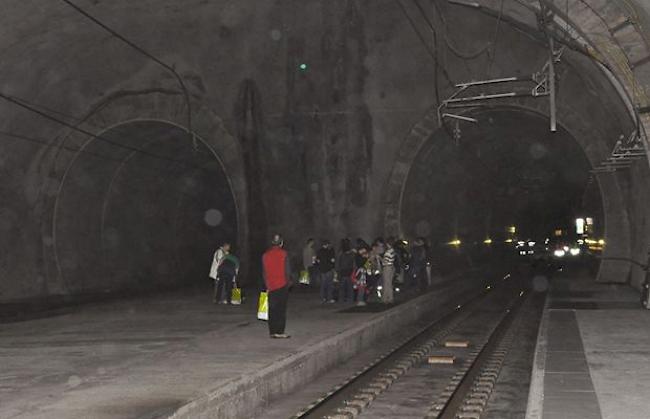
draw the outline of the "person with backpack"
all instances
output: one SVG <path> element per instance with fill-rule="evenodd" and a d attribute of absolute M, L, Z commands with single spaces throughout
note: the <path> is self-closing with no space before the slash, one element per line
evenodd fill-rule
<path fill-rule="evenodd" d="M 354 298 L 353 291 L 352 275 L 354 270 L 356 256 L 354 251 L 351 247 L 350 239 L 343 239 L 341 242 L 340 252 L 336 262 L 336 268 L 339 276 L 340 284 L 340 294 L 339 296 L 342 302 L 353 301 Z"/>
<path fill-rule="evenodd" d="M 214 304 L 221 303 L 221 291 L 220 291 L 223 286 L 223 284 L 220 286 L 218 278 L 218 270 L 226 255 L 230 252 L 231 246 L 230 242 L 226 241 L 214 252 L 212 263 L 209 274 L 209 278 L 214 282 L 214 287 L 213 300 Z"/>
<path fill-rule="evenodd" d="M 217 275 L 218 279 L 218 286 L 216 298 L 222 304 L 231 304 L 232 291 L 239 268 L 239 262 L 238 258 L 230 253 L 225 255 L 225 256 L 219 266 Z M 225 291 L 225 299 L 222 301 L 221 296 L 224 289 Z"/>

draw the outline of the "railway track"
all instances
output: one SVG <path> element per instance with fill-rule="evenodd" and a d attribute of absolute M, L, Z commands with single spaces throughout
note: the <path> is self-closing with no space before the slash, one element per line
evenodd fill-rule
<path fill-rule="evenodd" d="M 504 361 L 516 335 L 520 317 L 518 313 L 527 298 L 527 293 L 507 275 L 496 287 L 488 286 L 485 293 L 475 298 L 428 325 L 414 336 L 397 344 L 390 350 L 377 358 L 296 414 L 291 419 L 320 418 L 343 419 L 368 417 L 377 418 L 417 417 L 430 419 L 437 418 L 479 418 L 486 407 Z M 431 362 L 442 360 L 441 364 Z"/>

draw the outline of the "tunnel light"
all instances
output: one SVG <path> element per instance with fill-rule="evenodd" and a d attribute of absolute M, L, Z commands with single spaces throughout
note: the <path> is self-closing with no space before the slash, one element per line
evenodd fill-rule
<path fill-rule="evenodd" d="M 544 242 L 544 244 L 548 244 L 550 241 L 549 237 L 548 239 L 547 237 Z"/>
<path fill-rule="evenodd" d="M 525 241 L 518 241 L 517 244 L 519 247 L 523 247 L 525 245 Z"/>
<path fill-rule="evenodd" d="M 489 238 L 486 239 L 482 242 L 487 245 L 488 245 L 492 244 L 492 240 Z"/>
<path fill-rule="evenodd" d="M 395 292 L 400 292 L 400 288 L 395 288 Z"/>
<path fill-rule="evenodd" d="M 580 235 L 585 233 L 585 219 L 583 218 L 576 218 L 575 222 L 576 228 L 576 233 Z"/>
<path fill-rule="evenodd" d="M 511 238 L 507 239 L 506 238 L 505 243 L 512 243 L 513 241 L 513 239 L 509 239 Z"/>
<path fill-rule="evenodd" d="M 553 254 L 555 255 L 553 256 L 560 258 L 565 256 L 566 252 L 565 250 L 561 249 L 556 249 Z"/>
<path fill-rule="evenodd" d="M 516 227 L 514 226 L 510 226 L 507 228 L 507 232 L 512 234 L 516 233 Z"/>
<path fill-rule="evenodd" d="M 562 248 L 565 252 L 565 253 L 569 251 L 569 246 L 563 246 L 563 248 Z"/>
<path fill-rule="evenodd" d="M 536 244 L 536 242 L 534 241 L 529 241 L 528 244 L 529 247 L 534 247 Z"/>
<path fill-rule="evenodd" d="M 301 65 L 300 63 L 298 67 L 299 69 L 299 70 L 304 72 L 308 69 L 308 65 L 305 63 L 301 63 Z"/>
<path fill-rule="evenodd" d="M 599 241 L 598 239 L 598 244 L 602 246 L 606 245 L 605 244 L 605 240 L 604 239 L 600 239 Z"/>
<path fill-rule="evenodd" d="M 447 243 L 450 245 L 453 246 L 460 246 L 462 242 L 457 238 Z"/>
<path fill-rule="evenodd" d="M 578 239 L 577 242 L 579 245 L 583 245 L 585 242 L 584 240 L 580 239 Z"/>
<path fill-rule="evenodd" d="M 570 254 L 573 256 L 578 256 L 580 253 L 580 249 L 578 248 L 571 248 L 570 250 Z"/>

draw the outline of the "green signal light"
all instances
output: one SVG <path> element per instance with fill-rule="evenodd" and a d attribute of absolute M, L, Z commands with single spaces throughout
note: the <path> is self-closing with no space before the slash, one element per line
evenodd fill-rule
<path fill-rule="evenodd" d="M 299 69 L 302 71 L 306 71 L 308 69 L 308 65 L 306 63 L 302 63 L 299 65 Z"/>

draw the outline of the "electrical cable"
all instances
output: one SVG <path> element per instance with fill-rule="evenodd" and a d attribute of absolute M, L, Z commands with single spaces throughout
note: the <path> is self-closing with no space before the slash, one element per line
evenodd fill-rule
<path fill-rule="evenodd" d="M 492 65 L 493 65 L 496 54 L 496 49 L 503 13 L 505 0 L 501 0 L 500 7 L 495 29 L 493 40 L 491 43 L 492 48 L 492 52 L 489 56 L 486 72 L 486 74 L 489 78 L 490 74 Z"/>
<path fill-rule="evenodd" d="M 438 40 L 438 34 L 433 24 L 420 4 L 418 0 L 413 0 L 420 13 L 430 29 L 432 33 L 433 37 L 434 48 L 433 52 L 434 54 L 434 58 L 436 62 L 436 66 L 440 68 L 444 75 L 446 80 L 452 88 L 457 84 L 453 82 L 447 70 L 444 66 L 439 63 L 438 46 L 437 48 Z M 413 22 L 414 31 L 416 29 Z M 404 7 L 402 11 L 405 11 Z"/>
<path fill-rule="evenodd" d="M 417 0 L 413 0 L 422 16 L 432 32 L 434 44 L 434 50 L 432 51 L 428 48 L 428 44 L 420 33 L 415 24 L 407 12 L 400 0 L 397 0 L 403 13 L 408 20 L 411 26 L 427 49 L 434 60 L 435 65 L 434 68 L 435 73 L 434 78 L 434 82 L 436 101 L 438 105 L 442 103 L 439 94 L 438 75 L 437 71 L 440 67 L 447 81 L 451 87 L 456 87 L 456 83 L 451 80 L 446 68 L 439 63 L 439 59 L 437 45 L 437 31 L 421 6 Z M 442 127 L 450 139 L 454 139 L 454 135 L 449 127 L 443 118 L 441 122 Z"/>
<path fill-rule="evenodd" d="M 432 3 L 443 25 L 443 38 L 448 49 L 457 57 L 465 60 L 469 60 L 477 58 L 488 51 L 490 44 L 488 41 L 484 46 L 472 52 L 467 52 L 461 51 L 461 49 L 453 44 L 449 36 L 448 27 L 447 22 L 444 16 L 439 7 L 438 2 L 432 0 Z"/>
<path fill-rule="evenodd" d="M 71 1 L 69 0 L 60 0 L 91 21 L 105 30 L 115 37 L 135 50 L 164 68 L 173 74 L 177 80 L 183 92 L 186 104 L 187 110 L 188 133 L 196 150 L 197 148 L 197 144 L 192 127 L 192 112 L 190 98 L 188 90 L 185 85 L 182 78 L 174 68 L 147 51 L 117 32 L 89 13 Z"/>
<path fill-rule="evenodd" d="M 89 131 L 55 117 L 34 107 L 24 103 L 19 99 L 13 96 L 0 92 L 0 98 L 6 101 L 58 124 L 66 127 L 83 134 L 94 138 L 98 140 L 116 147 L 137 152 L 150 157 L 171 162 L 184 164 L 190 167 L 196 167 L 188 162 L 163 156 L 140 149 L 139 148 L 126 145 L 120 143 L 93 133 Z"/>

